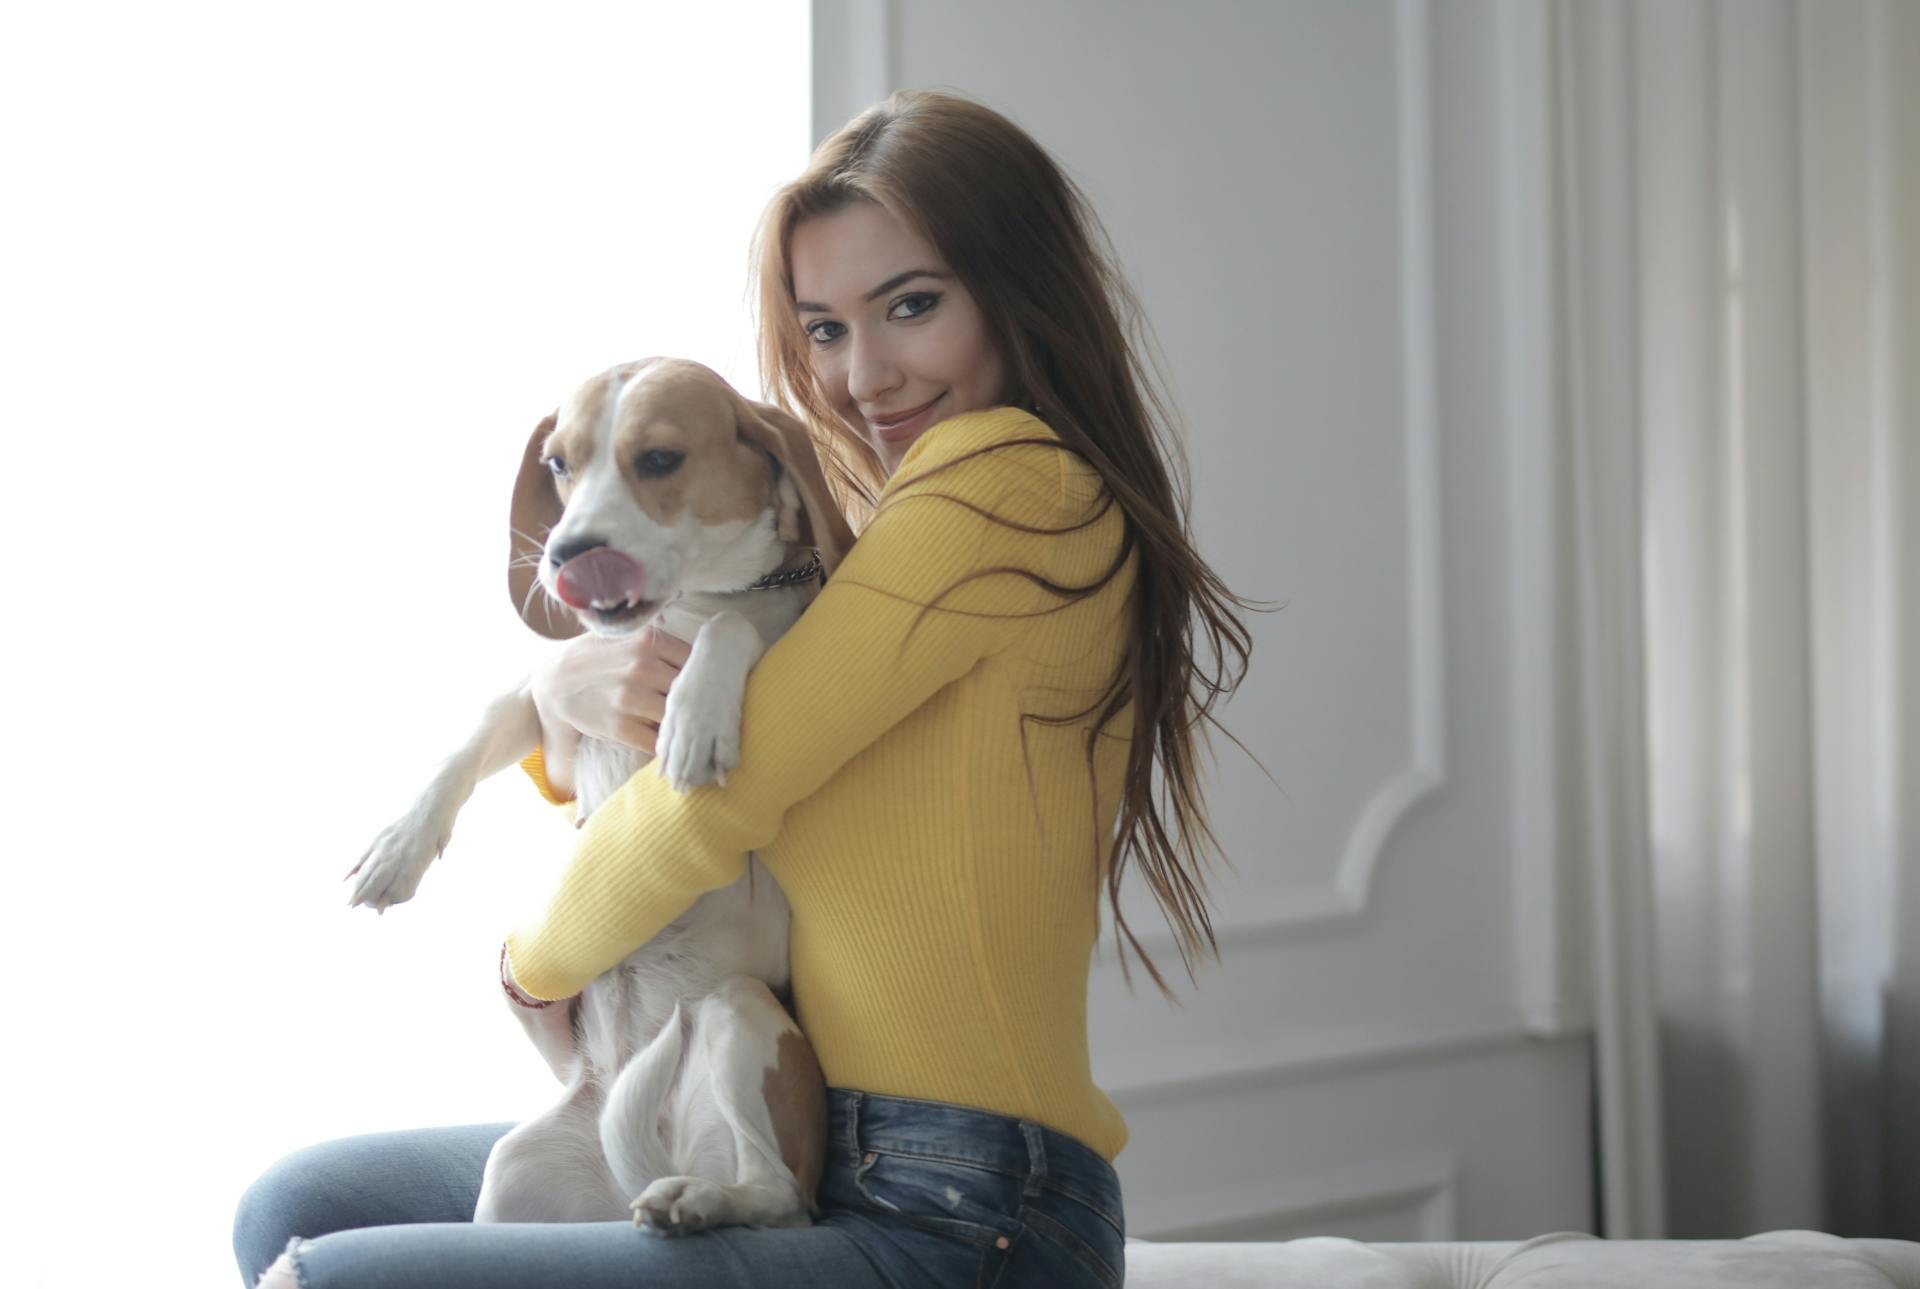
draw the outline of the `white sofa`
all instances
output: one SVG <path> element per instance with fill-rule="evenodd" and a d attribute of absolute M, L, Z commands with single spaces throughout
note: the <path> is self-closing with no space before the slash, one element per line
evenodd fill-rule
<path fill-rule="evenodd" d="M 1920 1243 L 1882 1239 L 1847 1239 L 1812 1231 L 1788 1230 L 1731 1240 L 1607 1241 L 1580 1233 L 1554 1233 L 1522 1242 L 1366 1243 L 1322 1236 L 1275 1243 L 1162 1243 L 1128 1239 L 1126 1289 L 1697 1289 L 1920 1289 Z"/>

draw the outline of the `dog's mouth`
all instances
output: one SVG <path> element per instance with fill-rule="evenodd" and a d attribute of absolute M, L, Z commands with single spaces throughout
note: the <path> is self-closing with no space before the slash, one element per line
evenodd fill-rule
<path fill-rule="evenodd" d="M 588 627 L 617 628 L 634 624 L 658 611 L 663 600 L 645 596 L 653 581 L 639 562 L 613 547 L 600 545 L 568 559 L 554 574 L 552 590 Z"/>
<path fill-rule="evenodd" d="M 593 601 L 580 613 L 593 623 L 603 626 L 621 626 L 637 622 L 652 615 L 661 605 L 660 601 L 628 597 L 617 601 Z"/>

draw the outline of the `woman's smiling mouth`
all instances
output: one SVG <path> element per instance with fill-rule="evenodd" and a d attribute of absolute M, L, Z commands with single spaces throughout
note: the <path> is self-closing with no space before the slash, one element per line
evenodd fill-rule
<path fill-rule="evenodd" d="M 928 422 L 932 408 L 944 397 L 944 393 L 918 408 L 908 410 L 891 418 L 868 417 L 868 422 L 883 441 L 896 442 L 918 433 Z"/>

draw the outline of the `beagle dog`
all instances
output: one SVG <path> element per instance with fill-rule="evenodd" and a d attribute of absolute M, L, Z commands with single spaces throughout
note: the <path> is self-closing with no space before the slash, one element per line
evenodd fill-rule
<path fill-rule="evenodd" d="M 683 790 L 723 778 L 736 763 L 743 692 L 749 668 L 798 617 L 854 539 L 829 494 L 805 427 L 776 408 L 746 400 L 709 369 L 690 361 L 656 358 L 619 365 L 587 381 L 528 438 L 513 490 L 508 588 L 524 621 L 545 638 L 631 635 L 653 622 L 692 645 L 669 693 L 657 741 L 664 774 Z M 565 1015 L 514 1008 L 567 1088 L 561 1102 L 503 1136 L 488 1158 L 474 1221 L 590 1221 L 626 1218 L 657 1233 L 678 1234 L 726 1224 L 809 1226 L 825 1150 L 825 1086 L 818 1062 L 787 1008 L 789 903 L 772 877 L 753 856 L 734 885 L 705 894 L 653 940 L 587 986 Z M 349 903 L 383 909 L 411 898 L 478 781 L 524 759 L 541 739 L 529 681 L 491 703 L 473 736 L 447 760 L 411 809 L 377 837 L 347 878 L 359 875 Z M 575 766 L 580 821 L 654 758 L 620 744 L 583 737 Z"/>

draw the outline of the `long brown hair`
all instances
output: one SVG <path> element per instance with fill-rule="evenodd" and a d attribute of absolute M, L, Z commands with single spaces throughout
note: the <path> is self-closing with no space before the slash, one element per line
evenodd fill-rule
<path fill-rule="evenodd" d="M 1108 239 L 1082 194 L 1046 152 L 1015 124 L 983 105 L 942 93 L 901 91 L 860 114 L 819 146 L 805 171 L 773 196 L 755 236 L 760 361 L 767 397 L 810 422 L 830 483 L 854 525 L 863 529 L 885 485 L 885 467 L 868 443 L 840 421 L 819 390 L 797 315 L 788 246 L 796 224 L 862 202 L 875 203 L 929 242 L 974 297 L 1005 360 L 1010 390 L 1104 478 L 1108 506 L 1117 498 L 1126 518 L 1123 550 L 1104 578 L 1085 587 L 1045 586 L 1068 603 L 1096 593 L 1138 552 L 1128 649 L 1106 691 L 1079 714 L 1025 718 L 1063 726 L 1095 713 L 1085 744 L 1089 773 L 1101 732 L 1131 702 L 1133 728 L 1107 885 L 1118 934 L 1123 931 L 1165 995 L 1173 995 L 1119 910 L 1119 883 L 1128 860 L 1137 862 L 1168 920 L 1190 980 L 1202 942 L 1219 960 L 1201 862 L 1208 852 L 1222 856 L 1202 799 L 1197 753 L 1216 703 L 1244 679 L 1251 640 L 1235 609 L 1260 607 L 1231 593 L 1196 552 L 1187 520 L 1188 469 L 1166 405 L 1143 357 L 1152 342 L 1135 297 L 1117 270 Z M 1195 658 L 1195 632 L 1205 636 L 1212 669 Z"/>

